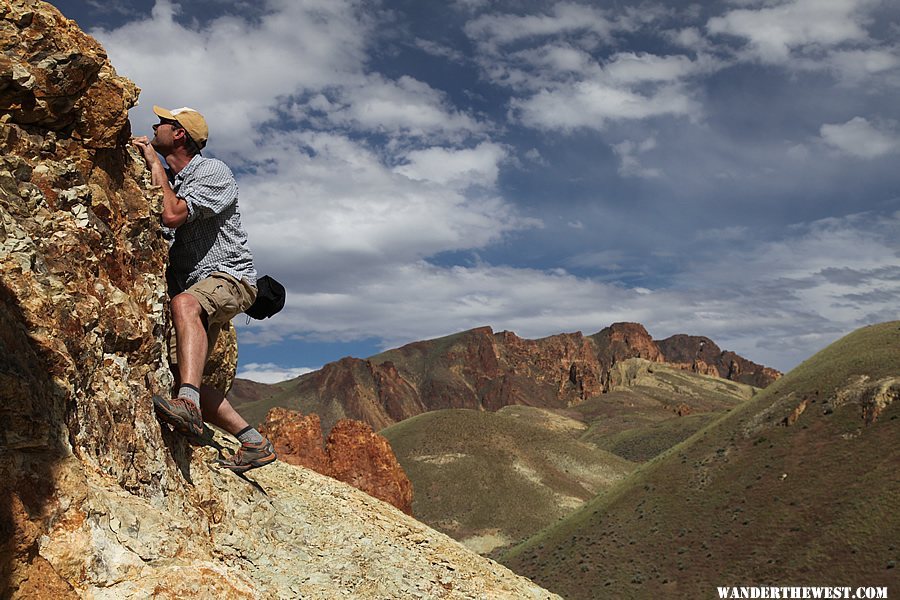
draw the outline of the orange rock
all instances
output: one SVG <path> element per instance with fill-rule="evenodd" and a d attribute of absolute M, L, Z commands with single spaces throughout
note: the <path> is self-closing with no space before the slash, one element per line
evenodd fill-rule
<path fill-rule="evenodd" d="M 391 504 L 408 514 L 412 514 L 413 491 L 411 482 L 397 460 L 387 439 L 377 434 L 365 423 L 348 419 L 341 419 L 333 428 L 326 442 L 326 452 L 330 462 L 331 476 L 347 483 L 373 496 Z"/>
<path fill-rule="evenodd" d="M 288 463 L 311 469 L 317 472 L 330 476 L 329 460 L 323 448 L 323 439 L 319 416 L 315 414 L 304 416 L 301 412 L 280 408 L 273 408 L 269 412 L 264 423 L 260 428 L 260 432 L 271 440 L 280 459 Z"/>
<path fill-rule="evenodd" d="M 282 408 L 273 408 L 268 414 L 260 431 L 272 441 L 280 458 L 286 462 L 307 468 L 347 483 L 379 499 L 389 503 L 411 515 L 413 494 L 412 485 L 396 458 L 387 440 L 374 432 L 368 424 L 345 418 L 337 422 L 324 445 L 319 416 L 314 414 L 308 415 Z"/>

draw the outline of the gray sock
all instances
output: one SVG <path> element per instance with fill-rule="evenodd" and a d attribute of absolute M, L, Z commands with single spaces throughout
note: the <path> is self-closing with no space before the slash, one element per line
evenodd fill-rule
<path fill-rule="evenodd" d="M 264 438 L 256 429 L 251 426 L 248 426 L 239 432 L 236 436 L 241 443 L 256 444 L 263 442 Z"/>
<path fill-rule="evenodd" d="M 182 384 L 179 389 L 178 393 L 178 397 L 189 399 L 195 404 L 198 410 L 200 410 L 200 393 L 198 388 L 189 384 Z"/>

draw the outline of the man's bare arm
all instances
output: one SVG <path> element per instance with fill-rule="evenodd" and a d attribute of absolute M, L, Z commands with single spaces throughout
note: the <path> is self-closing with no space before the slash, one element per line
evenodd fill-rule
<path fill-rule="evenodd" d="M 165 226 L 173 229 L 178 227 L 186 222 L 188 215 L 187 203 L 176 195 L 169 182 L 163 165 L 148 138 L 146 136 L 133 138 L 132 143 L 141 150 L 151 172 L 151 180 L 153 184 L 161 187 L 164 196 L 163 201 L 162 221 Z"/>

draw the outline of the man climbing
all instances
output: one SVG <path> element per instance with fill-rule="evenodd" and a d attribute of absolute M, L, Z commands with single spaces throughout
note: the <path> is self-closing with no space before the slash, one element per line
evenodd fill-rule
<path fill-rule="evenodd" d="M 205 118 L 197 111 L 186 107 L 172 110 L 154 106 L 153 111 L 161 119 L 155 126 L 152 141 L 145 136 L 133 138 L 132 143 L 143 152 L 154 185 L 160 186 L 163 192 L 162 224 L 173 237 L 170 243 L 167 279 L 174 333 L 169 342 L 169 357 L 176 380 L 176 391 L 172 399 L 154 396 L 154 407 L 159 417 L 184 434 L 202 436 L 204 420 L 232 434 L 241 442 L 241 447 L 231 458 L 218 460 L 220 465 L 239 473 L 276 461 L 273 445 L 238 414 L 220 390 L 202 383 L 204 366 L 222 327 L 229 327 L 231 318 L 250 307 L 255 300 L 257 275 L 238 208 L 238 190 L 233 174 L 222 161 L 200 156 L 208 138 L 208 128 Z M 158 154 L 163 156 L 168 169 L 163 166 Z"/>

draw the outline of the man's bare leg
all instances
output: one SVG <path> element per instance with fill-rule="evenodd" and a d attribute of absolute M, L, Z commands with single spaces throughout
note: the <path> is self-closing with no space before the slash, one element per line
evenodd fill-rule
<path fill-rule="evenodd" d="M 207 332 L 203 322 L 204 311 L 198 300 L 189 294 L 181 293 L 171 300 L 171 310 L 176 333 L 176 349 L 180 383 L 191 385 L 199 389 L 202 381 L 203 369 L 207 358 L 208 342 Z"/>
<path fill-rule="evenodd" d="M 220 389 L 204 383 L 201 387 L 201 402 L 204 421 L 214 425 L 236 437 L 242 431 L 248 427 L 246 420 L 234 409 Z"/>

